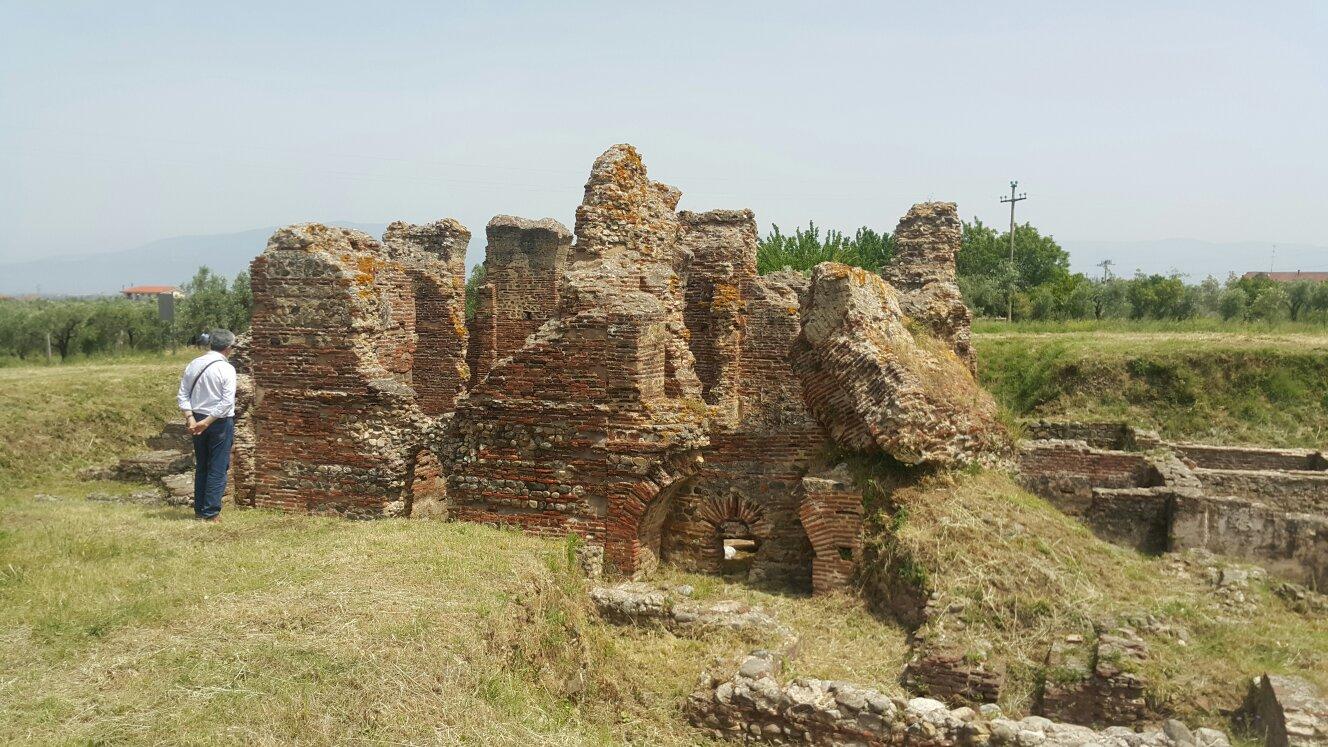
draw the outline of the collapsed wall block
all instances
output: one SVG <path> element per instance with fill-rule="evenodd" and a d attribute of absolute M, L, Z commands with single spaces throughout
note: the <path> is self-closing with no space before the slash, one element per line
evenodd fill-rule
<path fill-rule="evenodd" d="M 869 454 L 885 454 L 905 464 L 958 465 L 972 463 L 1006 452 L 1009 438 L 997 421 L 996 404 L 958 357 L 924 332 L 915 336 L 907 328 L 894 289 L 879 277 L 858 268 L 824 262 L 813 269 L 810 288 L 802 309 L 803 331 L 793 350 L 794 367 L 801 377 L 807 405 L 841 447 Z"/>
<path fill-rule="evenodd" d="M 648 570 L 658 561 L 661 528 L 671 492 L 679 491 L 699 466 L 707 412 L 687 345 L 683 311 L 682 275 L 691 257 L 678 243 L 677 190 L 649 180 L 638 153 L 629 145 L 612 147 L 595 161 L 577 216 L 576 239 L 559 291 L 557 315 L 507 358 L 500 359 L 459 406 L 443 450 L 449 461 L 448 494 L 457 518 L 515 525 L 537 532 L 581 534 L 605 548 L 605 562 L 625 575 Z"/>
<path fill-rule="evenodd" d="M 411 386 L 417 340 L 415 283 L 424 259 L 397 259 L 404 250 L 399 244 L 392 252 L 364 233 L 314 224 L 302 224 L 279 229 L 250 268 L 254 299 L 251 352 L 254 382 L 260 396 L 252 414 L 257 442 L 254 451 L 254 505 L 294 511 L 335 512 L 353 516 L 376 516 L 404 511 L 405 480 L 424 421 Z"/>
<path fill-rule="evenodd" d="M 971 313 L 957 285 L 956 256 L 962 244 L 962 225 L 954 202 L 928 202 L 914 205 L 898 224 L 894 236 L 894 257 L 882 270 L 883 277 L 898 291 L 898 303 L 904 314 L 927 329 L 938 339 L 942 341 L 973 371 L 977 366 L 971 342 Z"/>
<path fill-rule="evenodd" d="M 500 214 L 491 220 L 486 229 L 487 240 L 483 280 L 478 289 L 468 357 L 472 380 L 477 382 L 487 375 L 496 360 L 506 357 L 522 347 L 529 336 L 556 314 L 559 301 L 559 288 L 572 243 L 572 234 L 565 226 L 551 219 L 535 221 Z"/>

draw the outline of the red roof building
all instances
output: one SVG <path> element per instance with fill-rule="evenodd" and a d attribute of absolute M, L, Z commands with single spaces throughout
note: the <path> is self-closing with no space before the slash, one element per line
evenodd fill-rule
<path fill-rule="evenodd" d="M 1261 276 L 1265 277 L 1276 282 L 1287 283 L 1305 280 L 1313 282 L 1328 282 L 1328 272 L 1277 271 L 1279 272 L 1246 272 L 1241 278 L 1246 279 L 1252 279 Z"/>
<path fill-rule="evenodd" d="M 183 293 L 177 287 L 164 285 L 142 285 L 138 286 L 133 286 L 122 289 L 121 293 L 128 299 L 133 300 L 146 300 L 155 299 L 158 295 L 165 294 L 170 294 L 177 297 L 183 296 Z"/>

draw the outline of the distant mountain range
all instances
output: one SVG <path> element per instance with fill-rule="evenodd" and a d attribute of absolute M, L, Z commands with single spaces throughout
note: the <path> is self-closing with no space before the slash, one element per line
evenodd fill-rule
<path fill-rule="evenodd" d="M 0 294 L 13 295 L 35 294 L 46 295 L 101 295 L 117 293 L 121 288 L 136 285 L 182 285 L 202 266 L 206 265 L 216 273 L 230 277 L 248 268 L 250 261 L 262 251 L 276 226 L 233 233 L 182 236 L 158 240 L 127 250 L 77 256 L 57 257 L 11 263 L 0 263 Z M 345 222 L 332 222 L 328 224 L 357 229 L 379 238 L 387 225 Z"/>
<path fill-rule="evenodd" d="M 145 284 L 183 284 L 202 265 L 229 277 L 247 268 L 250 261 L 263 249 L 275 226 L 233 233 L 173 237 L 152 242 L 130 249 L 115 252 L 0 263 L 0 294 L 83 295 L 113 294 L 126 286 Z M 1067 240 L 1060 242 L 1070 254 L 1072 270 L 1096 277 L 1102 274 L 1101 261 L 1111 259 L 1113 274 L 1130 277 L 1136 271 L 1167 274 L 1174 270 L 1185 274 L 1192 283 L 1211 275 L 1224 280 L 1228 273 L 1269 270 L 1328 270 L 1328 246 L 1281 244 L 1266 242 L 1238 242 L 1218 243 L 1187 239 L 1170 239 L 1150 241 L 1118 242 Z M 387 224 L 331 223 L 360 230 L 380 237 Z"/>

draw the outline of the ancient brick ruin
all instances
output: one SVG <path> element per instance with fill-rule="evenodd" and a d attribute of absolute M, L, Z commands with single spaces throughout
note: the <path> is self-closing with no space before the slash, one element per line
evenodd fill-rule
<path fill-rule="evenodd" d="M 647 572 L 662 560 L 695 570 L 720 571 L 740 553 L 747 578 L 822 590 L 846 584 L 858 562 L 862 516 L 860 490 L 843 470 L 831 472 L 844 452 L 947 467 L 987 459 L 1007 447 L 992 401 L 973 380 L 968 317 L 953 280 L 960 225 L 954 203 L 918 204 L 899 225 L 900 261 L 885 273 L 894 284 L 861 270 L 825 263 L 811 273 L 756 274 L 756 219 L 749 210 L 677 211 L 680 191 L 650 180 L 636 150 L 619 144 L 596 159 L 576 219 L 575 236 L 556 221 L 497 216 L 487 227 L 485 271 L 472 320 L 464 319 L 464 254 L 470 233 L 452 219 L 421 226 L 394 223 L 380 242 L 360 232 L 309 224 L 280 229 L 251 267 L 254 296 L 249 432 L 237 456 L 245 505 L 363 517 L 423 514 L 511 526 L 547 535 L 578 534 L 603 551 L 604 563 L 624 575 Z"/>
<path fill-rule="evenodd" d="M 1101 538 L 1151 553 L 1199 548 L 1260 564 L 1285 578 L 1319 589 L 1328 588 L 1328 459 L 1318 450 L 1272 449 L 1165 442 L 1151 433 L 1117 423 L 1040 423 L 1030 428 L 1031 439 L 1020 448 L 1019 459 L 1024 485 L 1065 511 L 1080 518 Z"/>

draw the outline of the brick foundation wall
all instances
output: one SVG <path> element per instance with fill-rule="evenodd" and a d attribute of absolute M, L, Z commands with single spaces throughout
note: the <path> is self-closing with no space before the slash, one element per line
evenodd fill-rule
<path fill-rule="evenodd" d="M 1116 488 L 1147 487 L 1159 481 L 1145 456 L 1134 453 L 1094 449 L 1074 441 L 1045 441 L 1025 444 L 1018 454 L 1021 480 L 1026 488 L 1050 501 L 1062 510 L 1075 515 L 1082 514 L 1091 504 L 1093 487 Z"/>

